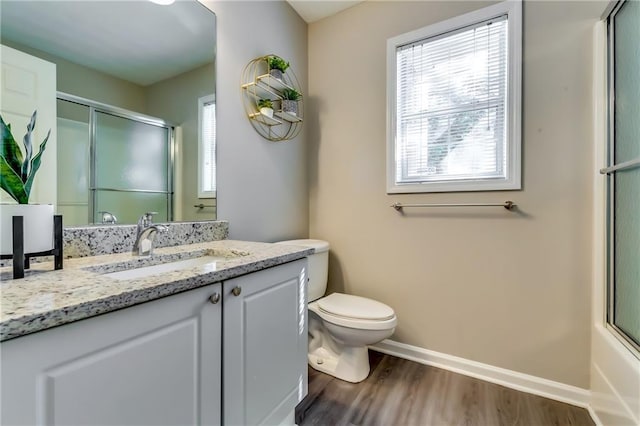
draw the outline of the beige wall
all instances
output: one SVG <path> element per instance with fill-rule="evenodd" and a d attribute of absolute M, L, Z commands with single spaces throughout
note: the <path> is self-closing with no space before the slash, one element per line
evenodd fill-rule
<path fill-rule="evenodd" d="M 182 207 L 176 206 L 176 211 L 182 211 L 181 217 L 176 217 L 176 220 L 208 220 L 215 219 L 215 209 L 208 208 L 198 209 L 192 206 L 202 203 L 209 205 L 215 204 L 215 200 L 204 200 L 198 199 L 198 98 L 215 93 L 215 66 L 211 63 L 147 87 L 146 93 L 147 105 L 146 112 L 150 115 L 160 117 L 180 126 L 182 130 L 181 144 L 179 150 L 181 178 L 174 188 L 181 192 Z"/>
<path fill-rule="evenodd" d="M 394 195 L 385 194 L 386 38 L 479 8 L 487 3 L 473 2 L 366 2 L 339 14 L 309 26 L 309 79 L 310 189 L 310 236 L 331 242 L 330 290 L 372 297 L 395 307 L 400 322 L 393 340 L 585 388 L 589 387 L 591 221 L 592 117 L 591 107 L 592 27 L 604 7 L 602 2 L 525 2 L 524 7 L 523 150 L 523 191 Z M 513 199 L 520 207 L 516 214 L 497 208 L 469 208 L 407 211 L 403 216 L 388 206 L 394 202 L 498 202 Z"/>

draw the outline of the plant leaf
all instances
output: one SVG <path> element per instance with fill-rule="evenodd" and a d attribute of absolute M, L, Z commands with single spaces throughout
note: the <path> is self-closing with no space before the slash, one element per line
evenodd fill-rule
<path fill-rule="evenodd" d="M 10 196 L 20 204 L 28 204 L 28 195 L 25 190 L 24 184 L 21 179 L 20 174 L 13 170 L 4 157 L 0 157 L 0 187 L 6 191 Z"/>
<path fill-rule="evenodd" d="M 21 151 L 11 132 L 11 126 L 6 124 L 1 115 L 0 116 L 0 127 L 2 142 L 1 140 L 0 156 L 4 159 L 7 164 L 16 174 L 20 175 L 21 171 L 21 167 L 23 160 L 23 156 Z"/>
<path fill-rule="evenodd" d="M 37 110 L 35 110 L 31 117 L 29 124 L 27 126 L 27 132 L 23 138 L 23 142 L 25 149 L 25 157 L 23 163 L 22 162 L 21 175 L 22 181 L 26 183 L 29 175 L 29 171 L 33 148 L 32 145 L 32 134 L 35 127 L 36 122 Z"/>
<path fill-rule="evenodd" d="M 38 154 L 35 155 L 31 161 L 31 170 L 28 177 L 27 181 L 25 182 L 24 189 L 28 199 L 32 187 L 36 172 L 39 170 L 41 163 L 42 156 L 45 150 L 46 144 L 49 138 L 51 133 L 51 129 L 50 128 L 43 142 L 40 145 Z"/>

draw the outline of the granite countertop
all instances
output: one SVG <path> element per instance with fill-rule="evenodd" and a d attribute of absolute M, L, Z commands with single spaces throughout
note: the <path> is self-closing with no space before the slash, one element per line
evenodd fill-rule
<path fill-rule="evenodd" d="M 64 269 L 55 271 L 51 262 L 33 264 L 23 279 L 13 280 L 11 268 L 0 268 L 0 341 L 6 340 L 131 306 L 260 270 L 302 258 L 312 253 L 314 249 L 287 245 L 226 240 L 155 249 L 153 256 L 145 257 L 124 253 L 69 259 L 65 259 Z M 213 263 L 136 279 L 116 279 L 103 275 L 107 273 L 198 257 L 204 255 L 212 255 L 224 258 Z"/>

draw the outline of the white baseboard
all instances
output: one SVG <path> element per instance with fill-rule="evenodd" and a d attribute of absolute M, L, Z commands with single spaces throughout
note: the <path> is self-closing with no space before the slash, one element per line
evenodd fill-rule
<path fill-rule="evenodd" d="M 373 350 L 423 364 L 436 367 L 504 386 L 510 388 L 589 409 L 590 392 L 585 389 L 518 372 L 426 349 L 390 340 L 385 340 L 369 347 Z"/>

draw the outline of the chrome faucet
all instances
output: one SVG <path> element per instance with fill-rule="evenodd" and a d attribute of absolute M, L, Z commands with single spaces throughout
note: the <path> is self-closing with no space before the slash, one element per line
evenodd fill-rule
<path fill-rule="evenodd" d="M 158 232 L 164 232 L 167 228 L 166 226 L 153 224 L 152 219 L 153 215 L 157 212 L 147 212 L 140 217 L 138 221 L 136 239 L 133 249 L 133 254 L 141 256 L 148 256 L 152 254 L 155 237 Z"/>
<path fill-rule="evenodd" d="M 106 211 L 101 211 L 97 213 L 102 214 L 101 219 L 102 224 L 116 224 L 117 222 L 117 218 L 113 213 Z"/>

